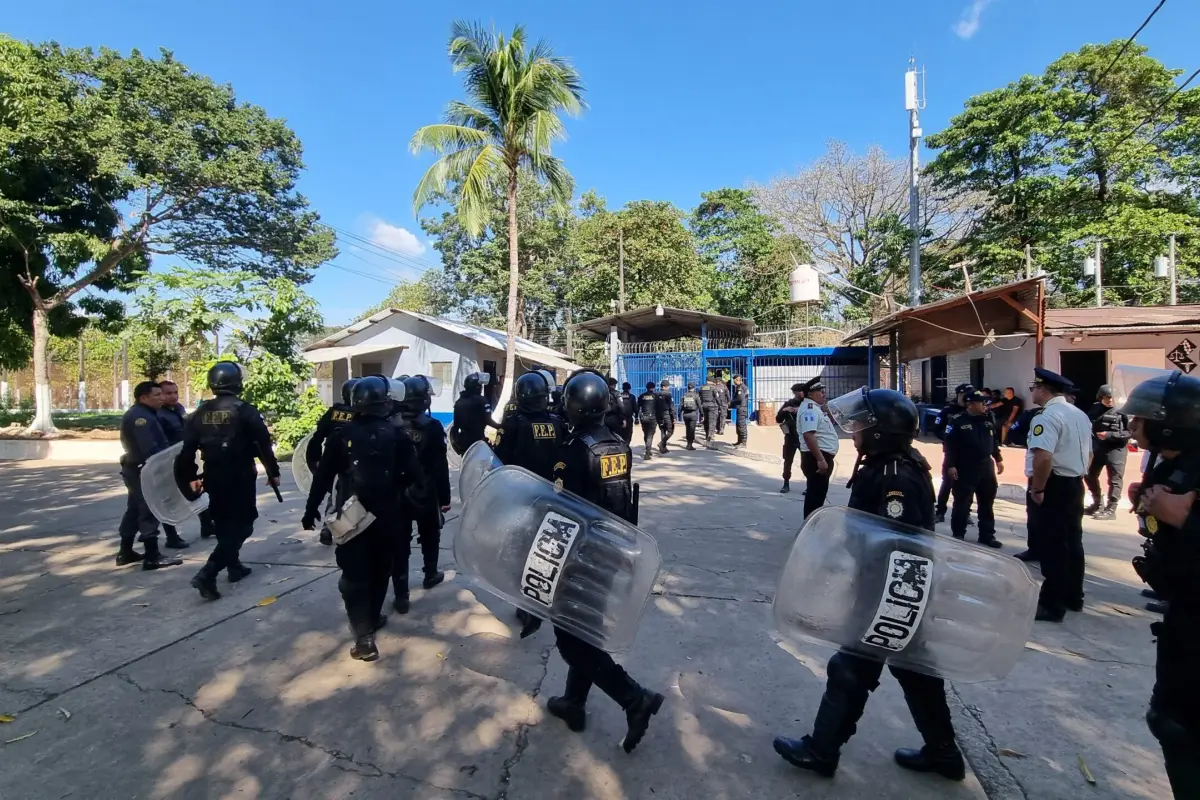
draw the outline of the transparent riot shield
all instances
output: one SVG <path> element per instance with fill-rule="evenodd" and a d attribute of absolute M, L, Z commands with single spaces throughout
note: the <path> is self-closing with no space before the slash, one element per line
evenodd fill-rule
<path fill-rule="evenodd" d="M 1031 632 L 1038 594 L 1037 586 L 1021 561 L 986 548 L 854 510 L 828 506 L 812 514 L 797 535 L 774 597 L 773 614 L 777 630 L 786 638 L 824 642 L 861 656 L 920 672 L 966 683 L 1003 678 L 1015 665 Z"/>
<path fill-rule="evenodd" d="M 471 445 L 463 456 L 460 467 L 459 484 L 459 500 L 465 503 L 487 474 L 503 465 L 485 440 L 480 440 Z"/>
<path fill-rule="evenodd" d="M 1145 381 L 1158 377 L 1166 377 L 1172 374 L 1173 370 L 1167 369 L 1121 364 L 1114 367 L 1110 385 L 1113 392 L 1114 406 L 1119 409 L 1126 404 L 1132 390 Z"/>
<path fill-rule="evenodd" d="M 315 432 L 306 435 L 296 444 L 291 461 L 293 478 L 300 491 L 307 497 L 312 485 L 313 475 L 307 464 L 306 457 L 306 451 Z"/>
<path fill-rule="evenodd" d="M 150 510 L 160 522 L 172 525 L 179 525 L 195 514 L 207 509 L 209 502 L 208 494 L 202 494 L 197 501 L 188 501 L 179 489 L 175 480 L 174 467 L 176 459 L 182 449 L 182 441 L 150 457 L 143 466 L 141 472 L 141 486 L 144 498 Z M 196 460 L 199 464 L 199 453 Z"/>
<path fill-rule="evenodd" d="M 655 540 L 633 525 L 517 466 L 505 466 L 488 473 L 465 503 L 453 553 L 460 569 L 482 588 L 608 652 L 624 652 L 632 646 L 641 617 L 662 563 Z"/>
<path fill-rule="evenodd" d="M 456 453 L 453 448 L 448 443 L 447 450 L 447 456 L 448 464 L 451 469 L 460 469 L 463 462 L 463 457 Z"/>

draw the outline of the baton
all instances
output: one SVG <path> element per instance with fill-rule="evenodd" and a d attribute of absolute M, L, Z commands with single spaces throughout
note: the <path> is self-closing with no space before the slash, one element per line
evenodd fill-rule
<path fill-rule="evenodd" d="M 635 526 L 638 524 L 640 497 L 640 483 L 633 483 L 633 498 L 632 507 L 633 511 L 632 515 L 633 517 L 632 522 Z"/>
<path fill-rule="evenodd" d="M 278 486 L 271 485 L 269 482 L 271 476 L 268 473 L 268 485 L 270 485 L 279 503 L 283 503 L 284 502 Z M 258 453 L 259 458 L 266 467 L 266 462 L 263 449 L 259 442 L 255 442 L 255 447 Z"/>

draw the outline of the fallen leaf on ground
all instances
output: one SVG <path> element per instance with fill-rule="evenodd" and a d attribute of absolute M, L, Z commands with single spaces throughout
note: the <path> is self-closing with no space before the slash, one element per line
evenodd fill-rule
<path fill-rule="evenodd" d="M 295 577 L 293 576 L 289 576 L 269 582 L 269 585 L 277 584 L 291 580 Z"/>
<path fill-rule="evenodd" d="M 7 714 L 0 714 L 0 723 L 10 723 L 15 721 L 15 716 Z"/>
<path fill-rule="evenodd" d="M 1083 758 L 1082 754 L 1077 754 L 1078 764 L 1079 769 L 1086 781 L 1091 785 L 1096 785 L 1096 781 Z"/>
<path fill-rule="evenodd" d="M 10 744 L 24 740 L 29 738 L 35 735 L 38 731 L 33 731 L 33 732 L 5 741 L 4 744 Z"/>
<path fill-rule="evenodd" d="M 264 598 L 255 604 L 257 608 L 269 605 L 275 603 L 278 597 L 273 596 L 269 596 Z"/>
<path fill-rule="evenodd" d="M 65 721 L 69 721 L 71 719 L 72 715 L 68 710 L 60 706 L 58 709 L 59 714 L 63 716 Z"/>
<path fill-rule="evenodd" d="M 1017 758 L 1023 758 L 1027 756 L 1020 752 L 1007 748 L 1000 748 L 998 751 L 998 755 L 1003 756 Z"/>
<path fill-rule="evenodd" d="M 436 657 L 443 660 L 445 659 L 445 655 L 443 653 L 439 652 L 436 655 Z"/>

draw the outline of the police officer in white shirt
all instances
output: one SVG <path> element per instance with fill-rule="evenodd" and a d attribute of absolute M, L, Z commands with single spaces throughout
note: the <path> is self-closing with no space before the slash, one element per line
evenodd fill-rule
<path fill-rule="evenodd" d="M 1029 387 L 1032 400 L 1044 408 L 1034 419 L 1029 433 L 1025 472 L 1029 478 L 1030 524 L 1036 528 L 1044 580 L 1035 619 L 1041 621 L 1061 622 L 1067 610 L 1080 611 L 1083 606 L 1084 553 L 1082 539 L 1082 521 L 1084 497 L 1084 479 L 1091 457 L 1091 424 L 1086 414 L 1068 401 L 1065 395 L 1074 389 L 1069 380 L 1048 370 L 1036 368 L 1034 383 Z"/>
<path fill-rule="evenodd" d="M 801 471 L 807 482 L 804 507 L 805 518 L 825 503 L 839 442 L 837 433 L 824 408 L 826 401 L 825 389 L 819 377 L 810 380 L 804 386 L 805 399 L 797 411 L 798 431 L 800 435 Z"/>

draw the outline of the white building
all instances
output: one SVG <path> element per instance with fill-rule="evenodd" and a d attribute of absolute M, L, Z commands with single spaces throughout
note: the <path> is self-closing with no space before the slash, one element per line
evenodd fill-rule
<path fill-rule="evenodd" d="M 492 376 L 489 388 L 494 400 L 504 379 L 506 335 L 502 332 L 470 324 L 398 309 L 386 309 L 306 347 L 304 357 L 312 363 L 332 362 L 333 376 L 326 402 L 332 402 L 332 396 L 348 378 L 379 374 L 392 377 L 421 374 L 436 378 L 441 384 L 441 393 L 432 400 L 431 414 L 448 425 L 452 418 L 453 405 L 468 375 L 475 372 L 487 373 Z M 562 353 L 519 337 L 516 344 L 517 375 L 544 367 L 561 374 L 579 368 Z"/>

